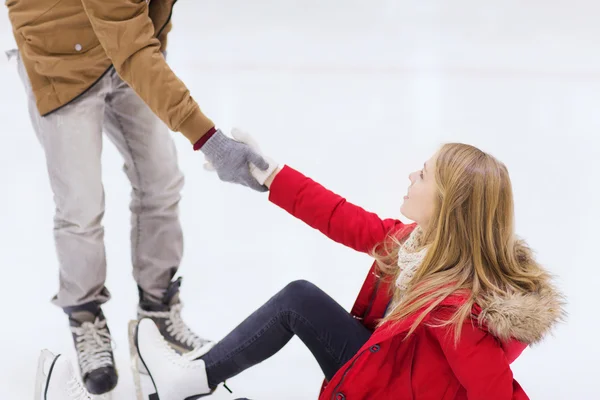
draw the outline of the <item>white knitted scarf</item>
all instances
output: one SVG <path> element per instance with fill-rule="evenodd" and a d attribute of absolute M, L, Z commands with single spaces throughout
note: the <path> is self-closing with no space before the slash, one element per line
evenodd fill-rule
<path fill-rule="evenodd" d="M 397 264 L 400 270 L 400 273 L 396 281 L 396 287 L 405 292 L 409 283 L 418 267 L 422 262 L 427 252 L 427 246 L 418 251 L 416 250 L 420 247 L 423 235 L 423 231 L 418 225 L 412 232 L 409 237 L 401 246 L 399 250 Z"/>
<path fill-rule="evenodd" d="M 408 286 L 416 271 L 422 262 L 427 252 L 427 247 L 417 250 L 420 246 L 423 235 L 423 231 L 418 225 L 413 231 L 405 242 L 401 246 L 398 253 L 398 260 L 397 264 L 400 270 L 395 286 L 400 290 L 400 297 L 390 304 L 386 312 L 386 316 L 392 312 L 401 301 L 404 293 L 407 290 Z"/>

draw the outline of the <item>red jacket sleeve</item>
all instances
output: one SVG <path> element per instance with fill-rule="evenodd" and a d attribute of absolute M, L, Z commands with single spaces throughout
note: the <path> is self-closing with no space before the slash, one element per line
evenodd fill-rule
<path fill-rule="evenodd" d="M 454 374 L 466 392 L 468 400 L 529 400 L 528 396 L 514 378 L 509 363 L 501 346 L 493 336 L 467 322 L 462 330 L 460 340 L 457 346 L 454 346 L 453 327 L 441 327 L 429 328 L 440 344 L 442 350 Z"/>
<path fill-rule="evenodd" d="M 396 229 L 400 229 L 403 225 L 400 220 L 388 219 L 383 220 L 376 215 L 348 202 L 340 196 L 330 191 L 286 165 L 278 174 L 271 185 L 269 199 L 292 215 L 321 232 L 333 240 L 361 252 L 370 252 L 376 244 L 384 240 L 387 234 Z"/>

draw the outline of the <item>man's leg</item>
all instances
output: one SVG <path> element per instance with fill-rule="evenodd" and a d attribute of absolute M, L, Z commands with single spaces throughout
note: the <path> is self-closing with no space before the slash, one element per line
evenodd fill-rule
<path fill-rule="evenodd" d="M 327 379 L 331 379 L 344 364 L 353 357 L 363 344 L 369 339 L 371 332 L 353 317 L 328 295 L 316 286 L 306 281 L 295 281 L 284 288 L 245 320 L 201 358 L 205 363 L 209 386 L 212 390 L 219 384 L 248 368 L 262 362 L 276 353 L 288 343 L 294 335 L 298 336 L 309 349 L 319 364 Z"/>
<path fill-rule="evenodd" d="M 145 294 L 155 301 L 161 301 L 166 293 L 167 289 L 181 262 L 183 251 L 183 237 L 178 212 L 184 178 L 178 167 L 176 148 L 168 128 L 150 109 L 126 83 L 115 74 L 110 75 L 112 88 L 107 100 L 105 116 L 105 131 L 125 159 L 124 170 L 132 186 L 132 195 L 130 207 L 132 213 L 131 234 L 133 274 L 136 281 Z"/>
<path fill-rule="evenodd" d="M 150 317 L 155 321 L 164 337 L 178 353 L 186 353 L 203 345 L 206 341 L 193 333 L 181 319 L 179 293 L 182 278 L 172 281 L 182 259 L 183 247 L 183 237 L 178 212 L 184 178 L 178 167 L 176 148 L 168 128 L 118 75 L 112 74 L 112 90 L 108 98 L 105 116 L 105 130 L 125 159 L 124 169 L 132 185 L 131 211 L 132 215 L 132 228 L 131 235 L 133 274 L 139 288 L 140 298 L 138 317 Z"/>
<path fill-rule="evenodd" d="M 35 105 L 35 99 L 24 67 L 18 57 L 19 71 L 29 99 L 29 111 L 32 124 L 45 153 L 47 168 L 56 208 L 54 219 L 54 236 L 60 271 L 58 294 L 53 298 L 53 303 L 64 309 L 69 316 L 71 329 L 77 350 L 83 378 L 89 391 L 93 393 L 103 393 L 115 387 L 117 380 L 112 353 L 110 335 L 99 305 L 109 300 L 110 294 L 105 287 L 106 265 L 102 219 L 104 212 L 104 194 L 101 177 L 102 127 L 104 111 L 105 80 L 101 80 L 97 85 L 79 99 L 46 117 L 41 117 Z"/>
<path fill-rule="evenodd" d="M 60 269 L 60 289 L 53 302 L 62 308 L 71 307 L 96 301 L 101 302 L 108 300 L 108 295 L 104 287 L 106 272 L 106 263 L 102 220 L 104 212 L 104 193 L 101 177 L 102 121 L 104 110 L 101 84 L 76 101 L 45 117 L 41 117 L 36 107 L 35 100 L 24 68 L 19 58 L 19 72 L 29 98 L 28 108 L 32 125 L 45 153 L 47 169 L 56 207 L 54 219 L 54 237 Z"/>

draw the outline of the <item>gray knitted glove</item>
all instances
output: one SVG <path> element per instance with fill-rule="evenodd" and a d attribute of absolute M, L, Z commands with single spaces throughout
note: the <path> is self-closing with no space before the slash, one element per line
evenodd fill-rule
<path fill-rule="evenodd" d="M 267 187 L 259 183 L 252 175 L 250 171 L 250 163 L 254 164 L 258 169 L 265 171 L 269 168 L 269 164 L 247 144 L 236 141 L 226 136 L 219 129 L 200 149 L 204 154 L 206 159 L 212 166 L 216 170 L 217 174 L 222 181 L 240 184 L 261 192 L 269 191 Z"/>

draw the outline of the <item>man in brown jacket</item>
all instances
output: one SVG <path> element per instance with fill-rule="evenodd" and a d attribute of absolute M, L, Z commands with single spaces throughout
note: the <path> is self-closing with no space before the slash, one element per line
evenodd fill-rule
<path fill-rule="evenodd" d="M 193 333 L 181 319 L 179 296 L 180 279 L 173 280 L 181 260 L 183 247 L 178 208 L 183 181 L 169 129 L 183 134 L 197 150 L 201 149 L 222 180 L 247 185 L 259 191 L 267 190 L 249 174 L 249 162 L 264 170 L 269 165 L 248 146 L 224 136 L 203 113 L 186 88 L 169 67 L 164 57 L 174 0 L 6 0 L 17 48 L 17 55 L 20 74 L 29 98 L 29 112 L 33 127 L 45 153 L 48 172 L 56 206 L 54 234 L 60 268 L 59 291 L 52 301 L 68 314 L 83 380 L 90 393 L 101 394 L 112 390 L 118 382 L 111 344 L 111 337 L 101 307 L 111 296 L 105 285 L 106 263 L 103 239 L 104 190 L 101 179 L 101 158 L 103 129 L 125 159 L 125 171 L 133 187 L 131 204 L 132 220 L 131 239 L 133 272 L 140 294 L 138 317 L 152 317 L 167 341 L 179 352 L 189 352 L 207 342 Z"/>

